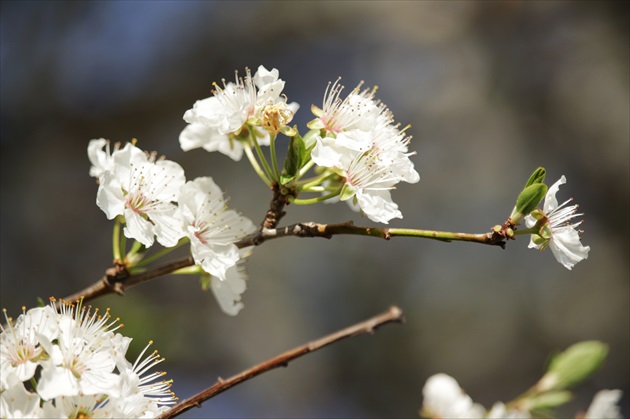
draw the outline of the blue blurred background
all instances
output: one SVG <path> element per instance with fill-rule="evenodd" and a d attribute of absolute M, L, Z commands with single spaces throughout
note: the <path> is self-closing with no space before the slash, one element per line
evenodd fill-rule
<path fill-rule="evenodd" d="M 125 297 L 109 296 L 93 302 L 121 317 L 136 353 L 153 338 L 181 400 L 214 382 L 218 376 L 227 377 L 285 350 L 368 317 L 396 303 L 406 312 L 407 322 L 337 344 L 230 390 L 184 417 L 417 417 L 424 381 L 439 371 L 453 375 L 473 398 L 486 406 L 516 397 L 539 378 L 550 353 L 582 340 L 599 339 L 611 345 L 608 361 L 594 377 L 576 388 L 576 398 L 559 412 L 568 417 L 587 407 L 597 389 L 622 388 L 624 413 L 628 418 L 629 368 L 629 35 L 628 2 L 455 2 L 268 2 L 19 2 L 3 1 L 0 6 L 1 134 L 1 305 L 16 317 L 22 305 L 33 306 L 37 297 L 65 296 L 96 281 L 111 263 L 111 224 L 95 204 L 97 185 L 88 175 L 87 142 L 94 137 L 126 142 L 136 136 L 142 149 L 155 150 L 184 166 L 188 179 L 210 174 L 231 198 L 230 204 L 258 223 L 263 217 L 271 196 L 245 161 L 237 164 L 225 156 L 198 150 L 182 153 L 177 138 L 185 124 L 181 116 L 197 100 L 209 96 L 212 82 L 249 67 L 279 68 L 289 100 L 302 104 L 295 120 L 302 128 L 311 117 L 310 104 L 320 104 L 327 82 L 340 76 L 348 88 L 362 81 L 379 87 L 378 94 L 402 124 L 412 124 L 414 161 L 422 179 L 418 185 L 401 185 L 392 195 L 406 218 L 390 225 L 480 233 L 505 220 L 522 185 L 536 166 L 546 166 L 550 184 L 564 174 L 569 181 L 560 191 L 560 200 L 573 196 L 585 214 L 583 242 L 592 248 L 589 258 L 568 272 L 547 252 L 527 250 L 527 239 L 510 242 L 506 250 L 462 243 L 451 244 L 402 238 L 388 241 L 342 235 L 331 240 L 291 238 L 269 242 L 257 249 L 247 264 L 250 275 L 244 310 L 234 319 L 221 313 L 211 294 L 200 292 L 197 278 L 172 275 L 129 290 Z M 303 221 L 371 223 L 342 204 L 289 208 L 283 224 Z"/>

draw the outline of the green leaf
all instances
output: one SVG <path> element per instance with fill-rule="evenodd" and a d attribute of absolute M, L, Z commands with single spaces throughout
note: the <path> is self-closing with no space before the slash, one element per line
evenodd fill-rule
<path fill-rule="evenodd" d="M 305 146 L 304 142 L 302 138 L 298 133 L 290 138 L 287 156 L 284 163 L 284 167 L 287 177 L 292 179 L 297 173 L 304 163 L 305 150 Z M 281 182 L 284 184 L 286 182 Z"/>

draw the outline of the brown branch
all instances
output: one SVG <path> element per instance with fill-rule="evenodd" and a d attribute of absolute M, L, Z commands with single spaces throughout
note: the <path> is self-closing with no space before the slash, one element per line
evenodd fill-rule
<path fill-rule="evenodd" d="M 388 311 L 354 325 L 288 351 L 274 357 L 227 379 L 218 378 L 217 382 L 212 386 L 175 406 L 158 417 L 158 419 L 173 418 L 194 407 L 200 407 L 203 402 L 241 383 L 270 370 L 287 365 L 291 361 L 302 356 L 349 337 L 367 333 L 373 333 L 375 329 L 389 323 L 404 323 L 404 317 L 402 312 L 397 306 L 392 306 Z"/>
<path fill-rule="evenodd" d="M 235 244 L 240 248 L 255 245 L 259 245 L 268 240 L 290 236 L 305 238 L 321 237 L 329 239 L 336 235 L 357 235 L 381 238 L 387 240 L 393 237 L 413 237 L 426 238 L 445 242 L 462 241 L 505 247 L 506 237 L 494 231 L 478 234 L 461 233 L 414 229 L 386 228 L 356 226 L 349 221 L 344 223 L 334 224 L 323 224 L 311 222 L 295 224 L 280 228 L 268 229 L 264 228 L 259 232 L 244 238 Z"/>

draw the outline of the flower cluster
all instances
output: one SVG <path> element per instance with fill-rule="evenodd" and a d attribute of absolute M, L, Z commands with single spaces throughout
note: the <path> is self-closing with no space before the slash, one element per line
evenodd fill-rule
<path fill-rule="evenodd" d="M 532 406 L 525 403 L 514 405 L 498 402 L 488 411 L 481 405 L 473 402 L 470 396 L 463 391 L 455 379 L 445 374 L 441 373 L 432 376 L 427 381 L 423 389 L 423 403 L 420 413 L 423 418 L 438 419 L 448 418 L 457 419 L 527 419 L 539 416 L 532 413 Z M 581 417 L 585 419 L 622 419 L 617 403 L 621 398 L 622 394 L 621 390 L 601 390 L 595 396 L 587 411 Z M 554 400 L 550 397 L 548 401 L 553 405 Z M 547 414 L 542 417 L 549 417 Z"/>
<path fill-rule="evenodd" d="M 343 87 L 337 81 L 328 88 L 325 94 L 322 109 L 313 105 L 312 110 L 317 118 L 309 123 L 309 128 L 320 130 L 321 134 L 315 137 L 315 145 L 312 152 L 312 159 L 318 165 L 337 175 L 336 180 L 341 184 L 340 198 L 354 204 L 374 222 L 388 223 L 392 218 L 402 218 L 402 214 L 391 198 L 390 191 L 400 182 L 416 183 L 420 178 L 409 157 L 415 153 L 409 153 L 408 146 L 411 137 L 405 135 L 405 130 L 394 124 L 393 115 L 386 105 L 375 99 L 376 89 L 361 89 L 361 83 L 343 101 L 340 97 Z"/>
<path fill-rule="evenodd" d="M 213 96 L 198 101 L 185 113 L 184 118 L 189 124 L 180 134 L 180 145 L 184 151 L 201 147 L 209 151 L 220 151 L 235 160 L 241 159 L 244 150 L 261 178 L 269 185 L 278 184 L 291 188 L 294 198 L 301 192 L 323 192 L 322 199 L 295 201 L 299 203 L 312 203 L 335 199 L 347 200 L 353 209 L 360 210 L 373 221 L 387 223 L 394 218 L 403 218 L 389 192 L 401 181 L 415 183 L 420 179 L 409 157 L 413 154 L 408 149 L 410 138 L 394 121 L 391 111 L 374 97 L 376 89 L 362 91 L 360 84 L 343 100 L 340 96 L 343 88 L 338 81 L 328 87 L 324 95 L 322 109 L 312 105 L 312 111 L 318 117 L 307 125 L 311 129 L 303 142 L 296 129 L 288 126 L 298 108 L 296 103 L 287 104 L 286 99 L 281 93 L 284 86 L 277 69 L 269 71 L 261 65 L 253 78 L 248 69 L 244 79 L 237 76 L 235 82 L 223 83 L 223 88 L 214 83 Z M 275 138 L 279 132 L 292 138 L 284 172 L 277 165 L 274 144 Z M 299 181 L 313 164 L 319 166 L 319 176 L 307 180 Z M 271 145 L 271 163 L 267 162 L 259 145 Z M 256 149 L 262 168 L 250 151 Z"/>
<path fill-rule="evenodd" d="M 286 104 L 286 98 L 281 94 L 284 87 L 284 81 L 279 78 L 279 73 L 277 69 L 269 71 L 261 65 L 252 78 L 250 69 L 246 69 L 245 79 L 241 78 L 236 73 L 234 83 L 222 80 L 223 88 L 214 82 L 213 96 L 197 101 L 184 115 L 184 119 L 188 124 L 179 137 L 181 148 L 185 151 L 201 147 L 208 151 L 218 151 L 237 161 L 241 159 L 243 152 L 243 143 L 248 144 L 249 136 L 241 135 L 245 124 L 265 129 L 254 129 L 260 145 L 269 145 L 269 132 L 276 134 L 288 125 L 298 108 L 296 103 Z"/>
<path fill-rule="evenodd" d="M 117 147 L 110 153 L 108 141 L 102 139 L 91 140 L 88 149 L 88 156 L 93 165 L 89 173 L 100 180 L 97 195 L 97 204 L 109 219 L 121 218 L 125 222 L 124 235 L 149 248 L 156 240 L 165 247 L 172 247 L 180 243 L 182 239 L 190 241 L 193 258 L 200 267 L 219 281 L 232 281 L 240 284 L 244 279 L 244 274 L 239 274 L 236 265 L 242 256 L 235 242 L 256 230 L 255 225 L 247 218 L 227 208 L 223 193 L 210 177 L 202 177 L 186 182 L 184 171 L 179 164 L 165 159 L 157 159 L 155 154 L 145 153 L 133 144 L 128 142 L 123 148 Z M 240 301 L 240 293 L 234 293 L 230 298 L 235 302 Z M 227 286 L 221 289 L 237 289 L 242 291 L 242 286 Z M 232 274 L 226 274 L 234 267 Z"/>
<path fill-rule="evenodd" d="M 122 326 L 110 318 L 109 311 L 102 315 L 88 307 L 62 302 L 58 313 L 52 300 L 50 305 L 23 311 L 15 322 L 8 318 L 5 311 L 6 327 L 2 326 L 0 337 L 0 366 L 1 370 L 0 417 L 88 417 L 121 418 L 154 417 L 167 410 L 177 399 L 170 389 L 172 381 L 162 379 L 164 372 L 148 373 L 149 369 L 165 360 L 155 351 L 142 359 L 151 342 L 133 364 L 124 357 L 132 339 L 115 332 Z"/>

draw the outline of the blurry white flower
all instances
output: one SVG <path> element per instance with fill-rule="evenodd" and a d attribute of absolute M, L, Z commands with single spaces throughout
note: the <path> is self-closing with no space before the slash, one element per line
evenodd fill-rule
<path fill-rule="evenodd" d="M 148 247 L 153 244 L 155 236 L 160 244 L 166 247 L 174 246 L 184 234 L 175 203 L 178 198 L 180 188 L 185 182 L 184 169 L 178 164 L 168 160 L 155 160 L 155 155 L 149 156 L 132 144 L 127 144 L 124 148 L 113 153 L 113 168 L 102 173 L 97 194 L 97 204 L 107 215 L 108 219 L 112 219 L 119 215 L 123 215 L 126 223 L 124 231 L 125 236 L 136 240 Z"/>
<path fill-rule="evenodd" d="M 49 306 L 30 310 L 22 314 L 14 323 L 7 317 L 7 327 L 2 329 L 0 359 L 3 366 L 3 380 L 0 392 L 0 417 L 26 418 L 47 417 L 89 417 L 93 418 L 110 417 L 153 417 L 166 410 L 177 400 L 170 390 L 171 381 L 159 380 L 165 373 L 148 373 L 149 369 L 164 360 L 155 351 L 144 360 L 141 355 L 133 366 L 124 359 L 131 339 L 116 333 L 118 320 L 112 320 L 108 312 L 99 315 L 98 310 L 62 302 L 59 313 L 55 310 L 53 299 Z M 23 359 L 15 357 L 15 342 L 25 342 L 28 346 L 22 346 L 25 352 L 39 354 L 30 359 L 42 373 L 23 379 L 30 374 L 20 375 L 10 368 L 18 368 Z M 5 380 L 5 371 L 11 378 Z"/>
<path fill-rule="evenodd" d="M 179 205 L 183 224 L 182 228 L 189 237 L 191 245 L 191 251 L 196 263 L 202 267 L 206 272 L 222 280 L 226 280 L 226 273 L 229 268 L 235 265 L 240 258 L 239 250 L 234 243 L 245 236 L 256 231 L 256 226 L 247 218 L 227 208 L 222 192 L 210 177 L 201 177 L 182 185 L 179 200 Z"/>
<path fill-rule="evenodd" d="M 591 247 L 582 245 L 577 227 L 583 222 L 569 223 L 573 218 L 583 215 L 577 213 L 578 205 L 565 206 L 573 199 L 570 199 L 559 205 L 556 196 L 560 186 L 567 182 L 564 175 L 548 189 L 543 206 L 542 212 L 536 210 L 525 218 L 525 222 L 528 228 L 532 228 L 538 223 L 542 223 L 538 234 L 532 236 L 528 247 L 542 250 L 549 246 L 556 259 L 570 271 L 576 263 L 587 258 Z"/>
<path fill-rule="evenodd" d="M 56 312 L 49 306 L 39 308 L 35 308 L 23 313 L 14 324 L 7 317 L 5 309 L 4 312 L 7 328 L 0 325 L 2 332 L 0 342 L 3 356 L 0 361 L 1 386 L 4 390 L 17 382 L 29 381 L 34 375 L 40 361 L 47 356 L 40 342 L 41 338 L 51 341 L 57 338 L 58 330 L 56 319 Z"/>
<path fill-rule="evenodd" d="M 3 380 L 2 388 L 0 391 L 0 417 L 5 418 L 30 418 L 45 417 L 40 406 L 41 400 L 37 394 L 28 391 L 21 382 L 16 383 L 6 387 Z"/>
<path fill-rule="evenodd" d="M 621 398 L 623 394 L 621 390 L 616 389 L 614 390 L 600 390 L 595 396 L 584 417 L 584 419 L 620 419 L 623 417 L 617 404 Z"/>
<path fill-rule="evenodd" d="M 528 411 L 521 410 L 509 409 L 504 403 L 498 402 L 493 405 L 491 410 L 487 414 L 486 419 L 528 419 L 532 417 Z"/>
<path fill-rule="evenodd" d="M 111 170 L 113 166 L 113 161 L 110 149 L 110 141 L 103 138 L 91 140 L 88 145 L 88 157 L 92 165 L 90 169 L 89 176 L 99 178 L 102 173 L 107 170 Z"/>
<path fill-rule="evenodd" d="M 432 376 L 427 381 L 423 389 L 423 394 L 424 398 L 421 413 L 424 417 L 439 419 L 468 419 L 483 418 L 485 414 L 485 410 L 481 405 L 473 403 L 472 399 L 466 394 L 462 390 L 455 379 L 445 374 L 441 373 Z"/>

